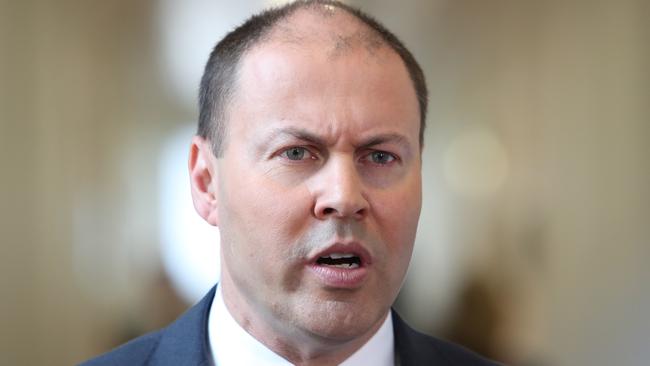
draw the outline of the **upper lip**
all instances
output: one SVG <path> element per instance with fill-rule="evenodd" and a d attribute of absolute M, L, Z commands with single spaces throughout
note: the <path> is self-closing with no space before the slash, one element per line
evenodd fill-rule
<path fill-rule="evenodd" d="M 311 257 L 309 261 L 310 263 L 314 263 L 321 257 L 326 257 L 334 253 L 348 254 L 352 254 L 359 257 L 361 261 L 361 266 L 366 266 L 372 263 L 372 257 L 367 249 L 362 245 L 358 242 L 354 241 L 348 242 L 344 242 L 340 241 L 333 244 L 321 250 Z"/>

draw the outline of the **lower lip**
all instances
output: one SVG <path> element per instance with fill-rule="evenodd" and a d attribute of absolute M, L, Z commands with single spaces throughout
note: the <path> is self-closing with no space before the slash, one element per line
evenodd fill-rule
<path fill-rule="evenodd" d="M 364 282 L 368 273 L 367 267 L 361 267 L 353 269 L 345 269 L 322 265 L 314 264 L 307 266 L 325 286 L 336 288 L 351 289 L 360 287 Z"/>

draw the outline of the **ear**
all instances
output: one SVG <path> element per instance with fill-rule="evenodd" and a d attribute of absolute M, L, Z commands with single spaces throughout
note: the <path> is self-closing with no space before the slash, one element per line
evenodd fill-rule
<path fill-rule="evenodd" d="M 216 159 L 213 154 L 211 143 L 199 136 L 194 136 L 191 144 L 188 165 L 190 178 L 192 199 L 195 208 L 198 214 L 211 225 L 218 226 L 218 202 L 217 198 L 218 188 L 218 183 L 216 167 Z"/>

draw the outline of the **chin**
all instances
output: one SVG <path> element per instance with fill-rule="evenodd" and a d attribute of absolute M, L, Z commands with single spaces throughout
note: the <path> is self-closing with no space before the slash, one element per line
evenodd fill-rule
<path fill-rule="evenodd" d="M 380 307 L 376 303 L 370 306 L 355 303 L 336 301 L 326 301 L 318 304 L 311 309 L 305 311 L 300 314 L 304 329 L 317 337 L 337 343 L 349 341 L 356 339 L 363 336 L 372 330 L 376 330 L 384 319 L 384 315 L 388 312 L 388 307 Z"/>

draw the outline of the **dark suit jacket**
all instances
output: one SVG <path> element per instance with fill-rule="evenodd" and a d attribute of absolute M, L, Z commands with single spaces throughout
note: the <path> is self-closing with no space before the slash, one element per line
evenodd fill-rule
<path fill-rule="evenodd" d="M 165 328 L 135 339 L 110 352 L 81 364 L 81 366 L 123 366 L 127 365 L 166 366 L 209 366 L 213 364 L 209 345 L 207 328 L 209 312 L 216 288 L 215 286 L 203 299 L 174 322 Z M 446 366 L 457 365 L 487 366 L 495 364 L 459 346 L 442 341 L 422 334 L 412 329 L 401 319 L 397 313 L 392 311 L 395 345 L 395 350 L 401 366 L 422 365 L 442 365 Z"/>

